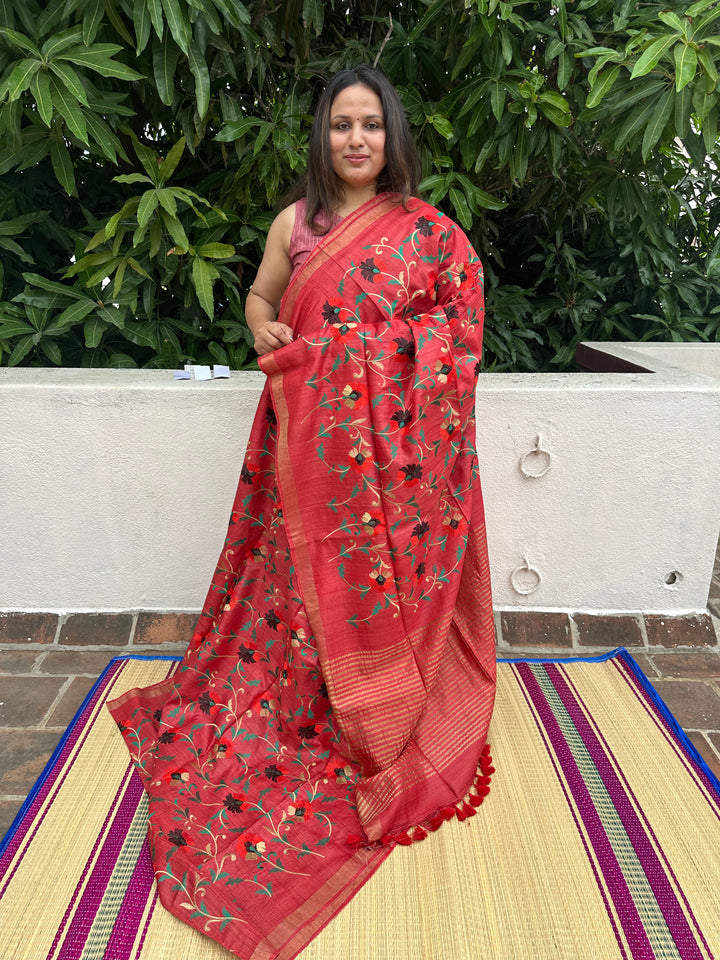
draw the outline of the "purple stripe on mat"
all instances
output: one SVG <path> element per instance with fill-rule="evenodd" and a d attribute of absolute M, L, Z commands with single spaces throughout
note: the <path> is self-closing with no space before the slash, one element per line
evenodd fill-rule
<path fill-rule="evenodd" d="M 518 663 L 517 667 L 537 713 L 541 719 L 570 788 L 604 877 L 632 956 L 636 960 L 651 960 L 655 955 L 628 886 L 584 780 L 555 716 L 530 666 Z"/>
<path fill-rule="evenodd" d="M 112 663 L 103 678 L 74 719 L 49 761 L 16 819 L 11 837 L 0 859 L 0 881 L 4 876 L 10 864 L 18 853 L 33 840 L 74 763 L 68 763 L 69 756 L 78 745 L 80 750 L 93 727 L 87 724 L 99 700 L 109 695 L 123 667 L 122 662 L 113 667 Z M 47 809 L 30 834 L 30 827 L 38 811 L 47 803 Z M 0 891 L 1 899 L 21 860 L 21 856 Z"/>
<path fill-rule="evenodd" d="M 642 827 L 652 842 L 653 848 L 661 860 L 666 874 L 673 880 L 675 895 L 679 897 L 685 906 L 685 915 L 690 917 L 698 938 L 704 946 L 709 955 L 713 955 L 699 923 L 667 857 L 649 821 L 630 784 L 600 728 L 593 718 L 582 697 L 565 670 L 563 670 L 563 678 L 570 688 L 576 700 L 583 709 L 586 720 L 590 724 L 607 757 L 612 761 L 614 773 L 618 776 L 627 795 L 632 801 L 632 810 L 642 821 Z M 630 687 L 636 681 L 635 677 L 621 674 Z"/>
<path fill-rule="evenodd" d="M 640 670 L 631 658 L 621 657 L 614 664 L 626 681 L 636 697 L 665 739 L 672 747 L 676 755 L 692 778 L 701 783 L 704 788 L 704 796 L 718 819 L 720 820 L 720 793 L 717 782 L 687 737 L 682 729 L 652 688 L 648 689 L 634 670 Z"/>
<path fill-rule="evenodd" d="M 571 797 L 548 738 L 546 730 L 540 722 L 537 714 L 533 709 L 531 699 L 527 690 L 519 680 L 518 685 L 540 737 L 545 745 L 549 760 L 556 774 L 559 785 L 565 797 L 571 817 L 575 823 L 581 843 L 584 849 L 601 897 L 607 913 L 608 920 L 611 926 L 623 960 L 628 960 L 628 955 L 606 892 L 601 880 L 595 861 L 591 854 L 585 834 L 581 827 L 577 814 L 571 801 Z M 507 661 L 516 665 L 520 660 Z"/>
<path fill-rule="evenodd" d="M 57 932 L 47 960 L 79 960 L 117 859 L 131 825 L 143 792 L 142 782 L 132 768 L 128 768 L 128 772 L 105 820 L 110 827 L 101 846 L 98 838 L 74 891 Z M 100 850 L 94 865 L 90 866 L 99 846 Z M 80 894 L 84 884 L 86 889 Z M 122 793 L 118 804 L 118 796 Z"/>
<path fill-rule="evenodd" d="M 657 852 L 637 814 L 636 809 L 618 776 L 615 767 L 580 706 L 559 664 L 547 664 L 546 672 L 594 764 L 641 865 L 656 901 L 682 957 L 688 960 L 703 960 L 703 954 Z"/>
<path fill-rule="evenodd" d="M 124 896 L 122 904 L 104 954 L 113 960 L 131 960 L 130 951 L 136 939 L 140 924 L 149 899 L 153 893 L 155 886 L 155 877 L 150 854 L 149 842 L 146 836 L 139 853 L 136 865 Z M 145 940 L 146 928 L 144 928 L 141 942 Z"/>

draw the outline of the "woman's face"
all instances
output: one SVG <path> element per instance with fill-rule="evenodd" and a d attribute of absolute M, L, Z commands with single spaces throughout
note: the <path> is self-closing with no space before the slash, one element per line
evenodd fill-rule
<path fill-rule="evenodd" d="M 345 88 L 339 92 L 333 101 L 330 112 L 330 145 L 333 170 L 343 183 L 352 188 L 365 188 L 374 184 L 385 165 L 385 129 L 382 105 L 379 97 L 369 88 L 360 83 Z"/>

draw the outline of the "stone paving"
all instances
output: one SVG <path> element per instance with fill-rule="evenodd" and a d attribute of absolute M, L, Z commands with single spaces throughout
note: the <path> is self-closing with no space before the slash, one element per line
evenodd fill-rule
<path fill-rule="evenodd" d="M 0 613 L 0 837 L 5 832 L 71 719 L 105 666 L 113 656 L 131 654 L 182 655 L 197 618 L 195 614 L 139 612 L 111 614 L 48 614 Z M 496 613 L 497 655 L 502 658 L 518 656 L 590 656 L 621 645 L 628 648 L 715 774 L 720 778 L 720 566 L 718 562 L 707 613 L 674 618 L 652 615 L 597 616 L 532 611 Z"/>

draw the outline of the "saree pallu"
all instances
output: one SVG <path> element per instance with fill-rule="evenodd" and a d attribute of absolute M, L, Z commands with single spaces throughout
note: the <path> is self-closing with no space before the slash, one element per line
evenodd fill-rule
<path fill-rule="evenodd" d="M 151 847 L 161 901 L 169 910 L 246 960 L 287 960 L 297 955 L 372 874 L 395 844 L 419 840 L 451 815 L 470 815 L 488 790 L 487 733 L 495 691 L 494 637 L 482 502 L 474 446 L 474 393 L 481 348 L 483 302 L 481 264 L 461 230 L 434 208 L 413 198 L 404 209 L 396 197 L 380 194 L 345 219 L 320 242 L 287 289 L 278 318 L 293 328 L 294 342 L 260 359 L 268 378 L 249 441 L 227 537 L 197 629 L 178 672 L 171 680 L 123 695 L 110 706 L 149 796 Z"/>

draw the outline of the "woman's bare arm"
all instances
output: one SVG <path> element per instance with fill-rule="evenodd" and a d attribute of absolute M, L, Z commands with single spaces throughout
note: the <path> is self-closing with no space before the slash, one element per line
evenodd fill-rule
<path fill-rule="evenodd" d="M 283 295 L 290 279 L 292 268 L 289 256 L 289 246 L 294 224 L 295 208 L 294 204 L 282 210 L 273 222 L 268 233 L 264 255 L 245 305 L 247 323 L 255 338 L 254 346 L 260 356 L 291 342 L 293 338 L 291 328 L 275 319 Z"/>

